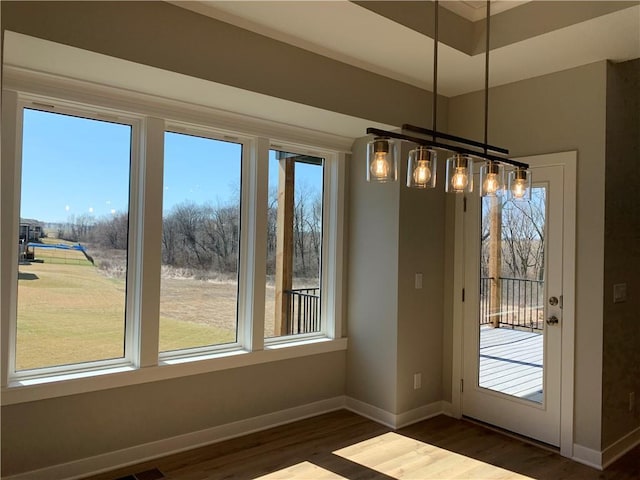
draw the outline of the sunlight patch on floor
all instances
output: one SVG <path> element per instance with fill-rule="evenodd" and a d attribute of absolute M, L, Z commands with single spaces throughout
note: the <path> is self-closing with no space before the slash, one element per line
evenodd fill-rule
<path fill-rule="evenodd" d="M 346 478 L 306 461 L 257 478 L 256 480 L 284 480 L 288 479 L 295 480 L 312 479 L 325 480 L 346 480 Z"/>
<path fill-rule="evenodd" d="M 333 452 L 334 454 L 396 479 L 455 479 L 459 478 L 508 479 L 531 479 L 529 477 L 432 445 L 394 433 L 390 432 Z"/>

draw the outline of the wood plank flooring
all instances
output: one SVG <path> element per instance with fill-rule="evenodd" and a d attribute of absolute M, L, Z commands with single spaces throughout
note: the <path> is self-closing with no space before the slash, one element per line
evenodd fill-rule
<path fill-rule="evenodd" d="M 482 387 L 538 402 L 542 402 L 543 384 L 543 334 L 515 330 L 508 328 L 491 328 L 483 325 L 480 329 L 480 342 L 479 383 Z"/>
<path fill-rule="evenodd" d="M 640 478 L 640 445 L 603 472 L 576 463 L 548 450 L 512 438 L 467 421 L 440 416 L 395 431 L 348 411 L 341 410 L 245 436 L 92 477 L 91 480 L 135 479 L 134 474 L 158 468 L 166 479 L 184 480 L 241 479 L 277 479 L 306 480 L 322 479 L 377 480 L 402 479 L 471 479 L 636 480 Z"/>

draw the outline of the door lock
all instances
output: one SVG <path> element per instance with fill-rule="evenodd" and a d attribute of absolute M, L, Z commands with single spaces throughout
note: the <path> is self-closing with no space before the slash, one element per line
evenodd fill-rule
<path fill-rule="evenodd" d="M 560 309 L 563 309 L 563 294 L 558 297 L 555 296 L 549 297 L 548 302 L 550 306 L 559 306 Z"/>
<path fill-rule="evenodd" d="M 547 325 L 555 325 L 559 323 L 559 319 L 554 315 L 548 317 L 546 321 Z"/>

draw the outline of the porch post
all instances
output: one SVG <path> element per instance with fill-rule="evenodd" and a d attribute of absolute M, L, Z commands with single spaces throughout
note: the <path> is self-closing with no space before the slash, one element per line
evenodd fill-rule
<path fill-rule="evenodd" d="M 490 279 L 490 287 L 489 310 L 493 327 L 497 329 L 500 325 L 501 315 L 501 283 L 500 279 L 501 273 L 501 236 L 502 218 L 501 214 L 502 200 L 496 196 L 488 197 L 490 202 L 489 217 L 490 217 L 489 248 L 489 259 L 488 272 Z"/>
<path fill-rule="evenodd" d="M 288 334 L 287 328 L 289 317 L 289 302 L 284 293 L 292 288 L 293 266 L 293 235 L 295 163 L 294 158 L 283 152 L 278 152 L 279 168 L 276 237 L 276 252 L 275 307 L 274 334 L 278 336 Z"/>

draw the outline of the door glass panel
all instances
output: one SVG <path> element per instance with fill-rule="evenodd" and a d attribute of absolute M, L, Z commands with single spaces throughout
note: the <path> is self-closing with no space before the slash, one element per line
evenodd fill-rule
<path fill-rule="evenodd" d="M 545 245 L 547 188 L 543 185 L 532 188 L 531 200 L 517 201 L 507 197 L 482 197 L 479 326 L 479 386 L 509 395 L 539 403 L 543 402 L 544 366 L 545 270 Z"/>

